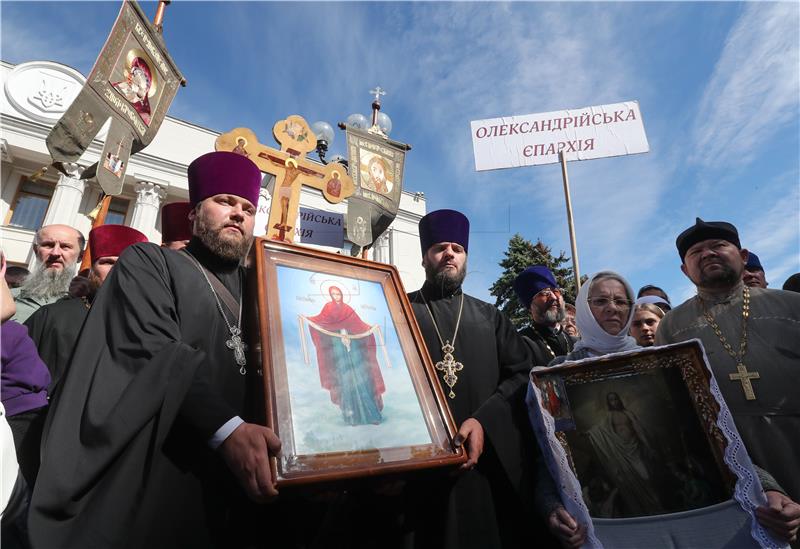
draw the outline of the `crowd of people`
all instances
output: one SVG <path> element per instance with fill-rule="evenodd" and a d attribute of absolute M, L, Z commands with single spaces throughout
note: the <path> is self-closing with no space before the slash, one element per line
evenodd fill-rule
<path fill-rule="evenodd" d="M 37 231 L 33 247 L 35 262 L 31 274 L 3 267 L 2 400 L 20 471 L 3 470 L 3 547 L 66 548 L 119 547 L 457 547 L 498 548 L 559 546 L 576 548 L 585 543 L 587 528 L 568 512 L 545 463 L 525 405 L 531 369 L 698 338 L 743 441 L 758 470 L 767 503 L 756 510 L 756 518 L 779 542 L 795 542 L 800 524 L 800 442 L 800 403 L 795 389 L 800 381 L 800 293 L 769 289 L 759 258 L 742 247 L 734 225 L 698 220 L 676 238 L 682 271 L 697 288 L 697 296 L 674 308 L 663 289 L 649 284 L 635 293 L 623 275 L 606 269 L 591 276 L 581 287 L 574 304 L 567 304 L 552 272 L 544 265 L 530 265 L 514 280 L 514 291 L 530 312 L 530 326 L 518 331 L 498 309 L 463 292 L 469 246 L 469 220 L 458 211 L 437 209 L 422 218 L 419 226 L 424 285 L 407 296 L 433 364 L 455 359 L 462 367 L 447 377 L 442 367 L 435 371 L 458 431 L 453 444 L 463 448 L 467 458 L 457 471 L 430 470 L 407 476 L 278 494 L 269 459 L 280 454 L 281 440 L 259 421 L 259 368 L 249 363 L 240 344 L 255 329 L 242 314 L 242 304 L 254 301 L 244 281 L 261 179 L 259 169 L 244 155 L 217 151 L 197 158 L 188 168 L 190 202 L 165 206 L 162 215 L 164 243 L 158 247 L 134 229 L 113 224 L 92 229 L 86 249 L 83 235 L 71 226 L 49 225 Z M 84 252 L 91 256 L 89 270 L 74 276 Z M 797 274 L 783 288 L 797 290 Z"/>

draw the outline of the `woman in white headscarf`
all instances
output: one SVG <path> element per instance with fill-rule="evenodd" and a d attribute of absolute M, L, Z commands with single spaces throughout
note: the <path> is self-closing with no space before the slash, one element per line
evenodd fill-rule
<path fill-rule="evenodd" d="M 572 361 L 635 349 L 639 347 L 635 339 L 628 335 L 633 316 L 634 293 L 629 283 L 620 275 L 611 271 L 601 271 L 592 276 L 581 288 L 576 299 L 576 324 L 582 338 L 575 344 L 573 351 L 564 356 L 555 358 L 548 366 L 552 366 L 568 361 Z"/>

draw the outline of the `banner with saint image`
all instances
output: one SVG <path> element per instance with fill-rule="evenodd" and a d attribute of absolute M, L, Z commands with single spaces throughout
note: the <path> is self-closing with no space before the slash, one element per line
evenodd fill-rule
<path fill-rule="evenodd" d="M 86 171 L 87 176 L 95 175 L 104 192 L 113 195 L 121 192 L 129 157 L 146 147 L 154 138 L 180 85 L 185 85 L 185 80 L 169 54 L 160 33 L 148 19 L 135 1 L 125 0 L 109 36 L 82 90 L 50 133 L 46 141 L 53 163 L 76 162 L 87 149 L 108 118 L 111 122 L 100 162 Z"/>
<path fill-rule="evenodd" d="M 362 247 L 369 247 L 388 227 L 397 215 L 402 189 L 405 155 L 410 146 L 373 133 L 347 126 L 346 133 L 349 167 L 349 173 L 355 185 L 355 194 L 348 199 L 348 217 L 347 236 L 350 241 Z"/>

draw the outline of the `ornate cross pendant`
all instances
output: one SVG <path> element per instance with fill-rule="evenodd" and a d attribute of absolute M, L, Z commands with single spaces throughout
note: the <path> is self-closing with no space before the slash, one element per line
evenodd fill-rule
<path fill-rule="evenodd" d="M 231 336 L 226 342 L 226 346 L 230 349 L 234 351 L 234 357 L 236 362 L 240 367 L 239 371 L 241 375 L 246 375 L 246 357 L 245 352 L 248 347 L 243 341 L 240 335 L 242 331 L 236 327 L 230 328 Z"/>
<path fill-rule="evenodd" d="M 738 374 L 729 374 L 729 379 L 732 381 L 738 381 L 741 383 L 745 396 L 746 400 L 756 400 L 756 398 L 751 381 L 755 379 L 760 379 L 760 374 L 757 372 L 748 372 L 745 365 L 742 362 L 737 365 Z"/>
<path fill-rule="evenodd" d="M 450 389 L 449 398 L 453 399 L 455 396 L 453 389 L 458 380 L 456 373 L 463 369 L 463 364 L 455 361 L 453 356 L 454 348 L 448 340 L 442 348 L 444 355 L 443 360 L 436 363 L 435 368 L 443 373 L 443 380 Z"/>

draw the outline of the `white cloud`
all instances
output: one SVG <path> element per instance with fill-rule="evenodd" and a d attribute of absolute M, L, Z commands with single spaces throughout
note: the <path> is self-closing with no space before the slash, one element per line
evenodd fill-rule
<path fill-rule="evenodd" d="M 743 13 L 730 32 L 719 60 L 699 106 L 697 120 L 693 131 L 694 149 L 691 161 L 709 166 L 744 165 L 759 153 L 765 141 L 788 123 L 796 124 L 798 109 L 798 82 L 800 70 L 800 60 L 798 52 L 798 30 L 800 23 L 800 5 L 795 2 L 756 2 L 745 4 Z"/>

